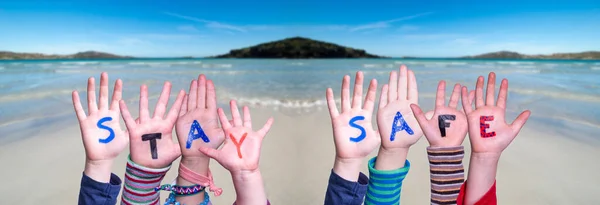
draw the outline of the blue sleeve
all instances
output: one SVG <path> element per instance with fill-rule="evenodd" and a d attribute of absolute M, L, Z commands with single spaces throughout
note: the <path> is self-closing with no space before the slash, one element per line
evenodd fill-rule
<path fill-rule="evenodd" d="M 360 173 L 359 177 L 357 182 L 348 181 L 344 179 L 335 173 L 334 173 L 332 169 L 330 176 L 325 198 L 324 205 L 359 205 L 363 204 L 364 198 L 366 193 L 369 180 L 367 176 L 362 173 Z"/>
<path fill-rule="evenodd" d="M 379 170 L 375 169 L 376 157 L 370 159 L 368 164 L 369 170 L 369 177 L 368 190 L 366 196 L 365 205 L 396 205 L 400 204 L 402 185 L 402 183 L 408 173 L 410 168 L 410 164 L 408 160 L 405 161 L 404 167 L 394 170 Z"/>
<path fill-rule="evenodd" d="M 111 177 L 109 183 L 102 183 L 98 182 L 83 174 L 81 181 L 78 205 L 115 205 L 117 201 L 118 193 L 119 195 L 122 182 L 120 178 L 114 174 L 111 173 Z"/>

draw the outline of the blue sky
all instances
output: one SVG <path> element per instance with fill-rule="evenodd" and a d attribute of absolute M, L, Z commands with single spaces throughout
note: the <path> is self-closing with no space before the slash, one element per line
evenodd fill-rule
<path fill-rule="evenodd" d="M 238 0 L 204 1 L 91 1 L 54 1 L 6 0 L 0 2 L 0 50 L 65 54 L 88 50 L 95 50 L 127 55 L 151 57 L 206 56 L 225 53 L 232 49 L 293 36 L 302 36 L 367 50 L 371 53 L 390 56 L 448 57 L 478 54 L 491 51 L 508 50 L 530 54 L 600 50 L 600 0 L 542 1 L 516 1 L 512 0 L 496 1 L 359 1 L 352 0 L 340 1 L 294 0 L 242 1 Z"/>

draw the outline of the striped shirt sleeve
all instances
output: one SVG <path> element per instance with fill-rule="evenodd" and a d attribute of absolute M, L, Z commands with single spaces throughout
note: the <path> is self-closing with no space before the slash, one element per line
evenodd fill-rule
<path fill-rule="evenodd" d="M 122 197 L 121 204 L 124 205 L 150 204 L 151 205 L 159 204 L 160 194 L 153 189 L 159 186 L 162 180 L 170 168 L 170 165 L 164 168 L 156 169 L 144 167 L 132 161 L 129 156 L 127 164 L 124 183 L 124 187 Z"/>
<path fill-rule="evenodd" d="M 457 204 L 457 198 L 464 180 L 464 168 L 462 162 L 464 155 L 464 146 L 457 146 L 455 147 L 440 147 L 436 148 L 432 147 L 428 147 L 427 150 L 430 167 L 431 189 L 431 204 L 436 205 L 450 205 Z"/>
<path fill-rule="evenodd" d="M 368 164 L 369 172 L 369 182 L 366 196 L 365 205 L 371 205 L 375 204 L 380 205 L 385 205 L 400 204 L 400 199 L 402 184 L 402 182 L 408 173 L 410 168 L 410 164 L 407 159 L 404 166 L 405 167 L 394 170 L 375 170 L 376 156 L 370 160 Z"/>

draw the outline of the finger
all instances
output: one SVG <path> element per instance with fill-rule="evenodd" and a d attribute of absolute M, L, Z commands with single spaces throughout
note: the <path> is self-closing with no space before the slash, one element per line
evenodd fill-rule
<path fill-rule="evenodd" d="M 334 118 L 338 116 L 339 114 L 339 112 L 336 106 L 336 102 L 335 101 L 333 92 L 331 88 L 327 88 L 326 93 L 326 98 L 329 111 L 331 119 L 332 118 Z"/>
<path fill-rule="evenodd" d="M 342 92 L 341 97 L 342 97 L 341 101 L 342 111 L 343 113 L 348 111 L 352 107 L 350 106 L 349 91 L 349 85 L 350 77 L 347 75 L 346 74 L 343 78 L 342 87 Z"/>
<path fill-rule="evenodd" d="M 426 116 L 421 109 L 417 104 L 411 104 L 410 107 L 413 113 L 413 114 L 417 120 L 417 123 L 418 121 L 420 127 L 424 128 L 428 127 L 427 126 L 428 121 Z"/>
<path fill-rule="evenodd" d="M 264 138 L 271 128 L 272 125 L 274 121 L 273 117 L 270 117 L 260 130 L 259 129 L 257 133 Z"/>
<path fill-rule="evenodd" d="M 530 116 L 531 112 L 529 110 L 525 110 L 527 111 L 523 111 L 512 123 L 511 126 L 512 130 L 516 133 L 520 132 L 520 131 Z"/>
<path fill-rule="evenodd" d="M 73 91 L 72 94 L 72 99 L 75 112 L 77 117 L 79 121 L 85 120 L 86 119 L 86 115 L 81 104 L 78 92 L 77 91 Z"/>
<path fill-rule="evenodd" d="M 209 157 L 218 161 L 219 151 L 210 147 L 206 147 L 202 146 L 200 148 L 199 146 L 199 151 L 205 155 Z"/>
<path fill-rule="evenodd" d="M 214 84 L 212 80 L 208 80 L 207 83 L 207 91 L 206 108 L 209 109 L 216 109 L 217 105 L 216 98 L 216 90 Z"/>
<path fill-rule="evenodd" d="M 496 76 L 494 72 L 490 72 L 488 77 L 488 81 L 486 95 L 486 105 L 491 106 L 495 105 L 494 101 L 495 95 L 495 86 Z"/>
<path fill-rule="evenodd" d="M 148 89 L 146 85 L 142 85 L 140 88 L 140 94 L 139 107 L 140 123 L 143 123 L 149 119 L 148 100 Z"/>
<path fill-rule="evenodd" d="M 107 110 L 108 108 L 108 97 L 109 93 L 108 82 L 108 75 L 106 72 L 102 72 L 101 75 L 100 87 L 99 100 L 99 109 L 102 110 Z"/>
<path fill-rule="evenodd" d="M 248 107 L 246 106 L 244 106 L 243 109 L 243 126 L 248 128 L 252 129 L 252 125 L 250 112 Z"/>
<path fill-rule="evenodd" d="M 427 120 L 431 120 L 435 113 L 433 110 L 431 111 L 429 111 L 425 113 L 425 116 Z"/>
<path fill-rule="evenodd" d="M 186 114 L 187 112 L 187 106 L 188 98 L 188 94 L 185 94 L 182 102 L 182 106 L 180 110 L 179 109 L 179 114 L 178 116 L 180 117 Z"/>
<path fill-rule="evenodd" d="M 87 94 L 88 106 L 88 111 L 90 115 L 93 113 L 95 113 L 98 109 L 96 102 L 95 89 L 95 79 L 92 77 L 91 76 L 88 80 Z"/>
<path fill-rule="evenodd" d="M 476 91 L 472 90 L 470 92 L 469 90 L 468 97 L 468 104 L 471 105 L 472 105 L 475 97 L 475 92 Z"/>
<path fill-rule="evenodd" d="M 468 115 L 469 114 L 472 112 L 472 105 L 471 101 L 468 96 L 468 92 L 469 93 L 466 86 L 463 86 L 462 89 L 461 96 L 462 106 L 465 113 L 466 114 Z"/>
<path fill-rule="evenodd" d="M 119 102 L 119 106 L 121 114 L 122 117 L 126 125 L 127 129 L 127 130 L 131 130 L 135 128 L 136 124 L 139 123 L 139 117 L 138 119 L 134 121 L 132 117 L 124 100 L 120 100 Z"/>
<path fill-rule="evenodd" d="M 178 114 L 177 113 L 181 112 L 181 107 L 184 101 L 183 100 L 184 96 L 185 98 L 185 91 L 181 89 L 173 105 L 169 111 L 166 117 L 166 120 L 172 123 L 172 124 L 176 122 Z"/>
<path fill-rule="evenodd" d="M 112 101 L 110 106 L 110 110 L 117 111 L 119 110 L 119 102 L 122 98 L 122 88 L 123 86 L 122 81 L 121 79 L 117 79 L 117 80 L 115 83 L 113 92 Z"/>
<path fill-rule="evenodd" d="M 371 112 L 373 111 L 376 95 L 377 85 L 377 81 L 376 79 L 372 79 L 369 86 L 367 94 L 365 98 L 365 103 L 363 109 L 368 111 Z"/>
<path fill-rule="evenodd" d="M 154 116 L 152 117 L 162 119 L 166 110 L 166 108 L 168 104 L 169 99 L 172 85 L 171 84 L 168 80 L 164 84 L 161 94 L 155 107 Z"/>
<path fill-rule="evenodd" d="M 181 156 L 181 148 L 179 144 L 178 143 L 174 143 L 173 146 L 173 151 L 177 157 Z"/>
<path fill-rule="evenodd" d="M 362 98 L 364 75 L 361 71 L 358 71 L 356 74 L 354 89 L 353 97 L 352 102 L 352 108 L 361 108 L 362 104 Z"/>
<path fill-rule="evenodd" d="M 388 84 L 384 84 L 382 87 L 381 93 L 380 94 L 379 105 L 379 109 L 381 109 L 385 107 L 387 105 L 388 101 L 388 86 L 389 88 Z"/>
<path fill-rule="evenodd" d="M 218 108 L 217 113 L 218 111 L 219 118 L 221 125 L 221 126 L 223 130 L 227 130 L 231 128 L 232 125 L 230 124 L 233 123 L 229 121 L 222 108 Z"/>
<path fill-rule="evenodd" d="M 418 104 L 418 92 L 417 81 L 414 73 L 412 70 L 408 70 L 408 100 L 413 103 Z"/>
<path fill-rule="evenodd" d="M 501 82 L 501 84 L 498 96 L 497 105 L 499 107 L 503 109 L 507 108 L 506 107 L 507 96 L 508 86 L 508 81 L 507 79 L 503 79 Z"/>
<path fill-rule="evenodd" d="M 197 93 L 198 91 L 197 98 L 197 107 L 200 108 L 206 108 L 206 96 L 207 90 L 206 92 L 207 87 L 206 82 L 206 77 L 202 74 L 200 74 L 198 78 L 198 86 Z"/>
<path fill-rule="evenodd" d="M 238 109 L 237 104 L 235 100 L 231 100 L 230 103 L 230 108 L 234 124 L 233 125 L 234 127 L 243 126 L 242 119 L 241 120 L 240 114 Z"/>
<path fill-rule="evenodd" d="M 408 73 L 407 68 L 405 65 L 401 65 L 400 68 L 399 76 L 398 89 L 398 99 L 403 100 L 407 100 L 408 90 L 407 92 L 408 86 Z"/>
<path fill-rule="evenodd" d="M 476 103 L 476 108 L 482 107 L 485 105 L 484 103 L 483 86 L 484 82 L 484 78 L 483 76 L 479 76 L 476 83 L 476 90 L 475 94 L 476 100 L 475 105 Z"/>
<path fill-rule="evenodd" d="M 194 110 L 197 106 L 197 94 L 198 84 L 196 80 L 192 80 L 191 84 L 190 82 L 190 87 L 188 95 L 188 103 L 187 107 L 188 111 L 190 111 Z"/>
<path fill-rule="evenodd" d="M 398 79 L 397 79 L 398 77 L 396 71 L 392 71 L 390 74 L 389 80 L 388 85 L 389 83 L 388 98 L 388 103 L 397 99 Z"/>
<path fill-rule="evenodd" d="M 460 99 L 461 85 L 457 83 L 454 87 L 453 89 L 449 103 L 449 107 L 455 109 L 457 108 L 459 97 Z"/>
<path fill-rule="evenodd" d="M 437 109 L 441 108 L 445 106 L 445 88 L 446 84 L 444 80 L 441 80 L 438 84 L 436 95 L 435 108 Z"/>

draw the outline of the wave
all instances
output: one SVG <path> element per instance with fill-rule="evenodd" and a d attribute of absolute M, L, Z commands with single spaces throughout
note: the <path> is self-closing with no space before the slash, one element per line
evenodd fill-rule
<path fill-rule="evenodd" d="M 522 89 L 516 88 L 511 88 L 509 92 L 513 92 L 526 95 L 539 95 L 547 97 L 549 97 L 557 99 L 563 99 L 575 101 L 597 102 L 600 103 L 600 96 L 596 95 L 584 94 L 568 92 L 557 92 L 545 90 Z"/>
<path fill-rule="evenodd" d="M 591 70 L 600 70 L 600 67 L 597 67 L 593 66 L 595 67 L 590 67 Z"/>
<path fill-rule="evenodd" d="M 98 61 L 77 61 L 73 62 L 61 62 L 61 64 L 66 65 L 87 65 L 100 64 L 100 62 Z"/>
<path fill-rule="evenodd" d="M 9 94 L 5 94 L 0 96 L 0 103 L 16 101 L 28 100 L 37 99 L 55 96 L 67 96 L 73 91 L 71 90 L 42 90 L 44 91 L 30 92 L 26 91 L 22 91 L 17 93 Z"/>

